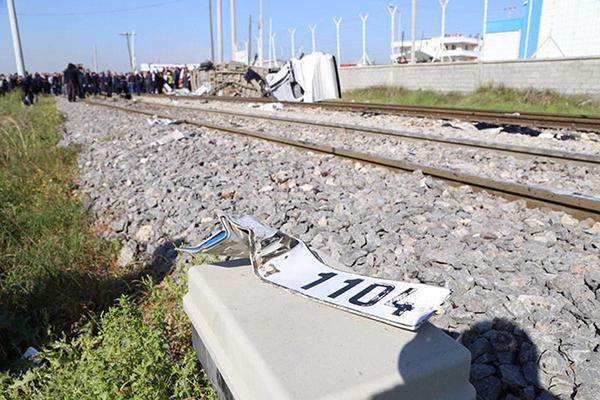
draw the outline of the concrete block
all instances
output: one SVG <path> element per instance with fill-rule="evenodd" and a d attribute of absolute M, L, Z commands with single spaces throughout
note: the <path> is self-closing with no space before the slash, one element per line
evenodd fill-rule
<path fill-rule="evenodd" d="M 425 324 L 416 332 L 403 330 L 321 304 L 262 281 L 256 277 L 247 262 L 200 265 L 189 270 L 189 290 L 184 299 L 184 307 L 194 326 L 194 342 L 199 357 L 222 399 L 330 400 L 385 399 L 412 399 L 467 400 L 475 398 L 475 391 L 469 383 L 470 352 L 430 323 Z"/>

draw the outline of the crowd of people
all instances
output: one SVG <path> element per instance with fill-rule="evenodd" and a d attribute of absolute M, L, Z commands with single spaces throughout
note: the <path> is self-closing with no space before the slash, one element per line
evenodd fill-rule
<path fill-rule="evenodd" d="M 22 91 L 24 104 L 29 105 L 34 104 L 40 94 L 55 95 L 65 95 L 71 101 L 97 95 L 130 97 L 134 94 L 151 93 L 162 93 L 165 89 L 170 90 L 186 88 L 191 90 L 190 79 L 190 71 L 186 68 L 165 68 L 155 71 L 136 71 L 132 73 L 120 73 L 108 70 L 97 73 L 88 69 L 84 69 L 82 65 L 76 65 L 69 63 L 66 69 L 59 73 L 38 73 L 32 74 L 26 73 L 24 77 L 17 74 L 11 74 L 7 76 L 0 74 L 0 97 L 12 90 L 18 89 Z"/>

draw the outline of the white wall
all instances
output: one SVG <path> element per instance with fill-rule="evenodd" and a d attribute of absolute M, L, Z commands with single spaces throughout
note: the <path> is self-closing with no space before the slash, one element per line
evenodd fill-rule
<path fill-rule="evenodd" d="M 470 92 L 481 86 L 490 84 L 522 89 L 530 88 L 555 90 L 567 94 L 587 94 L 600 99 L 600 57 L 522 60 L 485 62 L 459 62 L 389 65 L 341 68 L 339 73 L 342 91 L 378 85 L 394 86 L 417 90 L 433 90 L 447 92 L 451 91 Z"/>
<path fill-rule="evenodd" d="M 514 32 L 504 32 L 486 33 L 484 40 L 484 60 L 487 61 L 510 60 L 518 59 L 521 33 L 519 30 Z"/>
<path fill-rule="evenodd" d="M 544 0 L 542 11 L 538 48 L 535 57 L 537 58 L 591 56 L 600 54 L 600 0 Z"/>

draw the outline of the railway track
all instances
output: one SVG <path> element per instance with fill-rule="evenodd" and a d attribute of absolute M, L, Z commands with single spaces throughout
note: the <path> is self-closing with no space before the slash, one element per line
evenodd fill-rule
<path fill-rule="evenodd" d="M 276 122 L 323 127 L 338 129 L 348 132 L 357 132 L 375 135 L 382 135 L 411 140 L 432 142 L 450 146 L 469 147 L 499 152 L 520 158 L 529 157 L 542 157 L 560 162 L 579 162 L 594 165 L 600 165 L 600 156 L 582 153 L 568 152 L 551 149 L 541 149 L 516 145 L 485 142 L 480 140 L 449 138 L 431 134 L 411 132 L 377 127 L 370 127 L 352 124 L 325 122 L 289 117 L 276 116 L 225 110 L 217 110 L 179 105 L 156 103 L 141 101 L 151 106 L 178 108 L 183 110 L 198 111 L 213 114 L 227 115 L 236 117 L 267 120 L 272 122 Z"/>
<path fill-rule="evenodd" d="M 462 108 L 400 105 L 375 103 L 362 103 L 338 101 L 325 101 L 316 103 L 280 102 L 287 105 L 300 107 L 321 108 L 337 110 L 411 116 L 424 117 L 440 119 L 455 119 L 473 122 L 483 122 L 501 125 L 514 125 L 544 128 L 556 128 L 561 129 L 566 128 L 583 131 L 600 132 L 600 116 L 525 112 L 510 112 L 498 110 L 489 110 Z M 268 103 L 274 101 L 267 98 L 251 98 L 216 96 L 179 96 L 177 97 L 192 100 L 207 100 L 237 102 L 255 102 Z"/>
<path fill-rule="evenodd" d="M 299 140 L 231 126 L 225 126 L 203 121 L 178 118 L 182 123 L 249 137 L 265 140 L 279 144 L 322 153 L 334 155 L 358 161 L 382 166 L 396 170 L 413 171 L 420 170 L 424 174 L 444 181 L 455 186 L 468 185 L 477 190 L 487 191 L 511 200 L 524 199 L 530 207 L 546 207 L 556 210 L 567 212 L 579 218 L 592 218 L 600 221 L 600 197 L 586 195 L 532 185 L 501 181 L 488 178 L 396 159 L 392 159 L 350 149 L 336 147 L 320 143 Z M 152 110 L 136 109 L 103 102 L 86 101 L 90 104 L 136 114 L 172 119 L 173 115 L 162 114 Z"/>

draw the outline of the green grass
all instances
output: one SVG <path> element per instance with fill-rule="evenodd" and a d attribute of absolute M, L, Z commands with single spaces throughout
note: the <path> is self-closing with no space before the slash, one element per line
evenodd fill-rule
<path fill-rule="evenodd" d="M 456 92 L 446 93 L 431 91 L 410 90 L 399 87 L 377 86 L 369 88 L 347 91 L 343 93 L 344 100 L 362 102 L 410 105 L 485 109 L 524 112 L 541 112 L 575 114 L 600 115 L 600 102 L 592 100 L 584 96 L 572 96 L 562 95 L 554 91 L 529 89 L 523 90 L 488 86 L 482 87 L 471 93 L 460 93 Z"/>
<path fill-rule="evenodd" d="M 83 315 L 107 307 L 124 288 L 124 282 L 112 269 L 113 250 L 111 244 L 92 233 L 92 220 L 83 212 L 77 199 L 73 197 L 76 151 L 72 148 L 60 148 L 56 146 L 60 139 L 59 126 L 63 119 L 55 109 L 53 98 L 41 98 L 37 106 L 27 108 L 21 105 L 17 93 L 0 99 L 0 368 L 6 368 L 26 346 L 41 346 L 58 333 L 68 331 L 81 320 Z"/>
<path fill-rule="evenodd" d="M 190 340 L 191 327 L 181 307 L 181 299 L 185 289 L 183 281 L 179 282 L 171 275 L 157 287 L 149 280 L 145 281 L 144 301 L 138 304 L 127 296 L 120 297 L 118 303 L 98 318 L 90 321 L 82 327 L 78 336 L 72 340 L 58 340 L 35 358 L 44 361 L 41 366 L 30 368 L 15 379 L 13 375 L 0 375 L 0 383 L 7 398 L 58 399 L 216 399 L 216 394 L 210 387 L 206 377 L 199 368 Z"/>
<path fill-rule="evenodd" d="M 183 266 L 156 285 L 147 278 L 141 280 L 146 272 L 139 266 L 118 269 L 114 261 L 120 243 L 103 239 L 92 218 L 83 209 L 75 194 L 77 148 L 59 147 L 61 118 L 51 97 L 43 97 L 35 107 L 22 107 L 18 94 L 0 98 L 0 398 L 63 399 L 71 398 L 96 399 L 145 399 L 216 398 L 196 361 L 191 342 L 191 327 L 181 305 L 185 284 Z M 41 365 L 33 367 L 30 360 L 21 360 L 21 354 L 29 345 L 40 349 Z"/>

